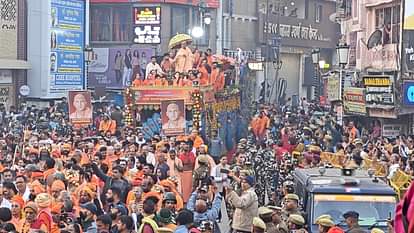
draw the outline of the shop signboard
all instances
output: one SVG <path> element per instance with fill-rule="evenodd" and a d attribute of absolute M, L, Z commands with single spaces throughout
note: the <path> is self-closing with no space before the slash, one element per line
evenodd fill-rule
<path fill-rule="evenodd" d="M 84 56 L 83 52 L 84 46 L 84 28 L 85 6 L 85 1 L 81 0 L 51 0 L 50 29 L 50 44 L 49 65 L 50 85 L 49 89 L 50 93 L 61 93 L 62 91 L 83 89 L 84 81 Z"/>
<path fill-rule="evenodd" d="M 391 138 L 395 138 L 400 135 L 403 129 L 402 125 L 398 124 L 384 124 L 382 130 L 382 136 L 385 137 Z"/>
<path fill-rule="evenodd" d="M 345 113 L 349 114 L 362 115 L 366 115 L 365 98 L 365 93 L 364 95 L 365 89 L 363 88 L 348 87 L 344 89 L 343 97 L 344 109 Z"/>
<path fill-rule="evenodd" d="M 331 102 L 341 100 L 340 93 L 340 81 L 338 75 L 336 75 L 334 74 L 327 78 L 327 92 L 328 100 Z"/>
<path fill-rule="evenodd" d="M 394 106 L 394 96 L 393 83 L 392 76 L 382 75 L 369 75 L 363 77 L 363 83 L 365 88 L 366 94 L 366 102 L 368 108 L 380 108 L 383 106 Z"/>
<path fill-rule="evenodd" d="M 17 45 L 18 15 L 18 0 L 1 0 L 0 3 L 0 58 L 17 59 Z"/>
<path fill-rule="evenodd" d="M 403 105 L 411 107 L 414 107 L 414 81 L 410 81 L 406 80 L 408 81 L 404 81 L 403 86 L 403 97 L 402 99 Z"/>
<path fill-rule="evenodd" d="M 104 87 L 107 89 L 122 89 L 126 87 L 137 77 L 144 77 L 146 66 L 154 54 L 154 50 L 150 48 L 121 47 L 113 48 L 94 48 L 94 59 L 89 66 L 88 87 L 91 88 Z M 127 56 L 131 57 L 132 62 L 131 67 L 125 66 L 123 61 Z"/>
<path fill-rule="evenodd" d="M 151 4 L 158 3 L 163 3 L 176 4 L 199 6 L 200 0 L 90 0 L 91 3 L 129 3 L 133 2 L 140 3 L 153 3 Z M 217 8 L 221 5 L 219 0 L 203 0 L 204 3 L 206 7 L 211 8 Z"/>

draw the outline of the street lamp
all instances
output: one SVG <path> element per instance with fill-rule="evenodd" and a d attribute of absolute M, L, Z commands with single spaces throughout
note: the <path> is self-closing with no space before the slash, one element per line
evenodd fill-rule
<path fill-rule="evenodd" d="M 345 66 L 348 63 L 349 47 L 346 43 L 344 44 L 338 44 L 336 48 L 337 55 L 338 57 L 338 62 L 341 67 Z"/>
<path fill-rule="evenodd" d="M 321 69 L 321 65 L 325 65 L 323 64 L 321 64 L 320 55 L 320 49 L 313 49 L 311 54 L 312 56 L 312 62 L 314 66 L 315 70 L 315 74 L 317 75 L 318 81 L 318 85 L 319 86 L 315 87 L 315 91 L 317 90 L 318 92 L 316 96 L 315 94 L 315 98 L 316 98 L 321 95 L 322 95 L 322 86 L 320 70 Z M 319 97 L 318 99 L 320 100 Z"/>
<path fill-rule="evenodd" d="M 198 39 L 202 37 L 204 35 L 204 31 L 202 27 L 198 26 L 196 26 L 192 28 L 191 33 L 192 36 Z"/>
<path fill-rule="evenodd" d="M 341 43 L 337 45 L 336 50 L 337 55 L 338 59 L 339 67 L 339 96 L 342 101 L 342 74 L 343 68 L 347 65 L 348 61 L 349 47 L 346 43 Z"/>
<path fill-rule="evenodd" d="M 204 24 L 209 25 L 210 25 L 212 20 L 211 16 L 209 12 L 206 12 L 204 15 Z"/>
<path fill-rule="evenodd" d="M 312 61 L 315 66 L 319 64 L 320 56 L 320 49 L 313 49 L 312 52 Z"/>
<path fill-rule="evenodd" d="M 89 72 L 89 65 L 94 59 L 94 53 L 93 48 L 92 48 L 87 45 L 86 45 L 84 49 L 84 60 L 86 64 L 86 73 L 84 82 L 83 87 L 84 91 L 85 90 L 87 89 L 87 85 Z"/>

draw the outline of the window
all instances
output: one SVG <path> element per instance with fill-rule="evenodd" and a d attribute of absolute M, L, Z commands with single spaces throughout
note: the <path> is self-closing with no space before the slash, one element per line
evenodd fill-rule
<path fill-rule="evenodd" d="M 358 16 L 358 0 L 353 0 L 352 3 L 352 14 L 353 18 L 357 18 Z"/>
<path fill-rule="evenodd" d="M 316 23 L 320 23 L 322 19 L 322 5 L 315 4 L 315 21 Z"/>
<path fill-rule="evenodd" d="M 396 6 L 378 9 L 375 10 L 375 25 L 376 29 L 378 29 L 382 30 L 383 39 L 383 44 L 392 44 L 399 43 L 400 20 L 400 6 L 398 5 Z"/>
<path fill-rule="evenodd" d="M 171 36 L 173 36 L 179 33 L 184 33 L 188 34 L 190 29 L 189 26 L 189 9 L 186 7 L 172 7 L 171 12 Z"/>
<path fill-rule="evenodd" d="M 129 6 L 93 5 L 91 5 L 91 41 L 97 42 L 101 41 L 112 42 L 128 42 L 132 41 L 132 11 Z"/>
<path fill-rule="evenodd" d="M 351 17 L 352 15 L 352 0 L 343 0 L 343 4 L 345 7 L 345 16 L 347 17 Z"/>

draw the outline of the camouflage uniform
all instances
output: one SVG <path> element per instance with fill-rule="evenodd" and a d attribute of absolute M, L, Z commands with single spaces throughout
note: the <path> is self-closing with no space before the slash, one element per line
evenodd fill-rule
<path fill-rule="evenodd" d="M 276 163 L 273 151 L 268 150 L 259 150 L 258 153 L 254 154 L 252 158 L 253 168 L 255 174 L 256 180 L 255 190 L 258 197 L 259 205 L 265 205 L 266 200 L 265 199 L 267 192 L 268 197 L 268 201 L 270 201 L 272 194 L 275 190 L 275 175 L 276 171 L 275 166 Z"/>
<path fill-rule="evenodd" d="M 193 190 L 195 190 L 199 187 L 200 187 L 202 181 L 206 179 L 210 176 L 210 174 L 208 166 L 202 165 L 199 167 L 194 171 L 192 180 L 193 186 Z"/>

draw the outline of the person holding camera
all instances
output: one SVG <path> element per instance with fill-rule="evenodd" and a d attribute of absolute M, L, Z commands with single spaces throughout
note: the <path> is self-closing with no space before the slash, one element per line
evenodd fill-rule
<path fill-rule="evenodd" d="M 229 186 L 226 187 L 226 199 L 235 209 L 233 216 L 232 224 L 232 228 L 234 233 L 244 233 L 251 232 L 252 226 L 252 219 L 258 215 L 258 198 L 254 189 L 255 180 L 253 176 L 244 176 L 241 182 L 242 192 L 240 196 Z"/>
<path fill-rule="evenodd" d="M 220 233 L 220 230 L 216 220 L 217 220 L 221 207 L 222 197 L 217 191 L 217 187 L 213 187 L 214 193 L 213 192 L 214 198 L 211 204 L 209 206 L 209 184 L 202 184 L 197 190 L 192 193 L 190 198 L 187 204 L 187 209 L 194 212 L 194 224 L 201 227 L 201 225 L 206 226 L 206 222 L 210 222 L 209 223 L 211 230 L 211 232 L 216 233 Z"/>

